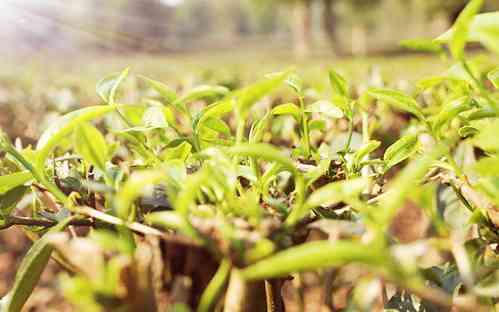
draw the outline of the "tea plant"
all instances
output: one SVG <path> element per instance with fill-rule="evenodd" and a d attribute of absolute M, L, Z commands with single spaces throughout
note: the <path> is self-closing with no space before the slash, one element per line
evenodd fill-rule
<path fill-rule="evenodd" d="M 446 73 L 419 81 L 413 94 L 379 86 L 356 88 L 335 71 L 329 71 L 330 95 L 320 96 L 310 90 L 294 70 L 271 74 L 258 82 L 236 91 L 220 86 L 201 86 L 180 94 L 163 83 L 140 76 L 147 88 L 140 103 L 122 104 L 118 91 L 129 70 L 103 78 L 96 87 L 104 105 L 86 107 L 65 115 L 45 131 L 34 148 L 13 144 L 5 134 L 0 137 L 1 160 L 0 199 L 2 227 L 23 226 L 34 242 L 19 267 L 10 292 L 1 301 L 2 311 L 21 311 L 51 257 L 68 272 L 61 273 L 60 284 L 65 297 L 81 311 L 190 311 L 284 311 L 283 284 L 296 285 L 298 306 L 304 309 L 303 294 L 304 272 L 316 272 L 324 295 L 324 304 L 334 311 L 338 305 L 331 300 L 335 287 L 349 285 L 344 311 L 494 311 L 499 293 L 497 246 L 499 239 L 499 142 L 498 105 L 499 69 L 492 60 L 476 62 L 465 56 L 465 42 L 477 40 L 492 52 L 499 54 L 499 13 L 478 14 L 482 1 L 471 0 L 452 29 L 435 40 L 411 40 L 403 45 L 444 55 L 446 44 L 455 63 Z M 392 231 L 391 227 L 408 201 L 424 209 L 432 225 L 426 237 L 411 243 L 402 242 Z M 400 137 L 388 145 L 378 136 L 386 121 L 406 118 Z M 282 95 L 262 111 L 261 100 L 278 91 Z"/>

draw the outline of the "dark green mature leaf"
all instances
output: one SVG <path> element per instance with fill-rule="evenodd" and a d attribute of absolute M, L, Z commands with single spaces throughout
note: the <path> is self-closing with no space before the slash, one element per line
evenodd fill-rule
<path fill-rule="evenodd" d="M 385 162 L 385 170 L 387 170 L 411 156 L 416 153 L 419 147 L 418 142 L 418 134 L 410 134 L 404 136 L 397 141 L 393 144 L 386 150 L 383 158 Z"/>
<path fill-rule="evenodd" d="M 339 74 L 333 70 L 329 70 L 329 81 L 332 88 L 335 94 L 339 95 L 346 98 L 349 98 L 349 87 L 344 77 L 343 77 Z"/>
<path fill-rule="evenodd" d="M 50 127 L 44 131 L 37 144 L 36 151 L 37 149 L 37 164 L 43 164 L 49 155 L 53 148 L 57 146 L 63 138 L 70 134 L 80 123 L 92 120 L 100 117 L 115 110 L 118 106 L 107 105 L 109 106 L 94 106 L 83 108 L 67 114 L 63 116 Z"/>
<path fill-rule="evenodd" d="M 424 122 L 425 118 L 424 115 L 416 100 L 400 91 L 389 89 L 372 88 L 367 91 L 369 95 L 376 99 L 392 106 L 399 110 L 405 111 L 410 113 L 414 115 Z"/>
<path fill-rule="evenodd" d="M 11 189 L 5 193 L 0 195 L 0 215 L 4 216 L 9 216 L 16 205 L 23 197 L 29 189 L 30 188 L 22 185 Z"/>
<path fill-rule="evenodd" d="M 489 72 L 487 76 L 490 81 L 494 86 L 497 89 L 499 89 L 499 67 Z"/>
<path fill-rule="evenodd" d="M 110 105 L 115 105 L 115 97 L 117 89 L 127 76 L 129 72 L 129 68 L 125 68 L 122 72 L 109 75 L 98 82 L 97 85 L 96 90 L 98 94 L 104 102 Z"/>
<path fill-rule="evenodd" d="M 174 90 L 168 86 L 158 81 L 154 80 L 148 78 L 143 76 L 138 76 L 142 79 L 147 82 L 148 85 L 158 93 L 165 100 L 167 104 L 172 104 L 177 98 L 177 96 Z"/>
<path fill-rule="evenodd" d="M 76 152 L 88 162 L 103 172 L 107 171 L 105 165 L 109 155 L 108 147 L 104 138 L 100 132 L 95 127 L 88 123 L 82 123 L 77 125 L 74 134 L 74 145 Z"/>
<path fill-rule="evenodd" d="M 41 275 L 49 260 L 50 259 L 53 248 L 50 243 L 49 238 L 50 234 L 62 231 L 74 218 L 70 217 L 60 222 L 32 245 L 32 246 L 21 262 L 17 271 L 14 285 L 4 299 L 6 304 L 2 307 L 2 311 L 9 312 L 16 312 L 20 311 L 34 289 L 39 280 Z"/>
<path fill-rule="evenodd" d="M 383 264 L 384 258 L 384 254 L 375 248 L 366 248 L 366 245 L 351 241 L 318 241 L 301 244 L 302 245 L 285 250 L 258 262 L 242 270 L 242 274 L 243 278 L 249 281 L 266 279 L 284 276 L 291 273 L 315 270 L 327 267 L 342 265 L 352 263 L 360 263 L 376 267 Z"/>
<path fill-rule="evenodd" d="M 29 181 L 33 178 L 31 173 L 28 171 L 21 171 L 23 172 L 19 172 L 13 173 L 8 175 L 0 176 L 0 194 L 3 194 L 7 192 L 12 189 L 22 185 Z"/>

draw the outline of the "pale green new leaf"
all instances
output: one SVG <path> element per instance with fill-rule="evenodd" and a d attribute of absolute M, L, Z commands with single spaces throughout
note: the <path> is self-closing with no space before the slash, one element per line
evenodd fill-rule
<path fill-rule="evenodd" d="M 250 109 L 255 103 L 268 94 L 273 90 L 278 87 L 289 77 L 290 73 L 289 72 L 285 72 L 272 76 L 271 78 L 263 80 L 239 90 L 233 92 L 227 101 L 235 100 L 235 102 L 238 108 L 238 113 L 245 116 Z"/>
<path fill-rule="evenodd" d="M 499 89 L 499 67 L 489 72 L 487 76 L 490 81 L 494 86 L 497 89 Z"/>
<path fill-rule="evenodd" d="M 424 115 L 416 100 L 400 91 L 396 90 L 376 88 L 372 88 L 367 91 L 369 95 L 378 100 L 385 103 L 390 105 L 399 110 L 405 111 L 410 113 L 414 115 L 424 122 L 425 118 Z"/>
<path fill-rule="evenodd" d="M 375 150 L 381 145 L 381 141 L 372 140 L 362 146 L 354 153 L 353 158 L 353 163 L 357 166 L 364 158 L 364 157 L 368 155 Z"/>
<path fill-rule="evenodd" d="M 127 68 L 122 71 L 123 72 L 112 74 L 102 79 L 98 82 L 96 87 L 96 91 L 101 98 L 104 102 L 110 105 L 115 105 L 115 97 L 117 89 L 127 76 L 129 72 L 129 68 Z"/>
<path fill-rule="evenodd" d="M 333 70 L 329 70 L 329 81 L 334 93 L 337 95 L 348 98 L 349 96 L 349 87 L 344 77 L 343 77 L 335 71 Z"/>
<path fill-rule="evenodd" d="M 61 117 L 55 122 L 48 129 L 44 131 L 39 140 L 36 147 L 37 153 L 37 163 L 40 165 L 44 163 L 52 150 L 54 148 L 59 144 L 61 140 L 71 133 L 75 129 L 78 124 L 98 118 L 115 110 L 117 106 L 107 105 L 109 106 L 93 106 L 80 109 L 67 114 Z"/>
<path fill-rule="evenodd" d="M 483 0 L 471 0 L 459 16 L 454 26 L 454 32 L 450 42 L 450 49 L 452 54 L 454 58 L 461 60 L 464 56 L 464 50 L 466 43 L 468 39 L 469 26 L 472 21 L 473 17 L 478 13 L 483 4 Z"/>
<path fill-rule="evenodd" d="M 444 52 L 444 51 L 443 47 L 439 43 L 429 39 L 412 39 L 408 40 L 404 40 L 400 42 L 400 45 L 405 48 L 411 50 L 423 52 L 427 52 L 439 54 Z"/>
<path fill-rule="evenodd" d="M 354 179 L 346 180 L 334 182 L 328 184 L 318 189 L 311 194 L 305 202 L 305 206 L 310 209 L 326 205 L 331 205 L 347 200 L 356 196 L 366 188 L 368 183 L 367 179 L 363 178 L 356 178 Z"/>
<path fill-rule="evenodd" d="M 10 215 L 17 204 L 23 197 L 30 188 L 23 185 L 20 185 L 0 195 L 0 216 L 6 217 Z"/>
<path fill-rule="evenodd" d="M 401 208 L 405 199 L 414 189 L 427 172 L 427 171 L 435 160 L 442 156 L 446 147 L 440 146 L 436 146 L 431 153 L 422 156 L 412 162 L 402 171 L 398 175 L 388 186 L 388 193 L 380 200 L 379 205 L 374 213 L 378 222 L 378 224 L 385 228 L 389 226 L 393 217 L 395 216 L 399 208 Z"/>
<path fill-rule="evenodd" d="M 342 110 L 330 102 L 324 100 L 320 100 L 306 107 L 305 111 L 309 113 L 318 113 L 331 118 L 341 118 L 344 116 Z"/>
<path fill-rule="evenodd" d="M 103 172 L 107 171 L 105 165 L 108 159 L 109 153 L 107 144 L 102 134 L 91 124 L 85 122 L 80 124 L 75 128 L 74 137 L 74 143 L 75 151 L 85 160 Z"/>
<path fill-rule="evenodd" d="M 302 111 L 301 110 L 296 104 L 292 103 L 285 103 L 287 104 L 282 104 L 277 106 L 272 109 L 272 114 L 275 115 L 289 115 L 293 116 L 296 120 L 300 120 Z"/>
<path fill-rule="evenodd" d="M 13 287 L 4 298 L 4 305 L 2 305 L 2 312 L 16 312 L 20 311 L 31 294 L 39 280 L 41 275 L 49 260 L 50 259 L 53 248 L 50 243 L 49 238 L 50 234 L 62 231 L 73 219 L 73 216 L 60 222 L 41 238 L 34 243 L 19 265 Z"/>
<path fill-rule="evenodd" d="M 174 102 L 177 98 L 177 96 L 174 90 L 168 86 L 158 81 L 154 80 L 148 78 L 143 76 L 138 76 L 142 79 L 153 89 L 165 100 L 167 104 L 170 104 Z"/>
<path fill-rule="evenodd" d="M 3 194 L 14 188 L 22 185 L 26 183 L 32 179 L 33 178 L 31 173 L 30 172 L 26 170 L 27 171 L 18 172 L 2 176 L 0 176 L 0 194 Z"/>
<path fill-rule="evenodd" d="M 252 124 L 249 135 L 249 143 L 259 143 L 262 139 L 265 132 L 272 119 L 272 114 L 271 112 L 267 112 L 263 117 Z"/>
<path fill-rule="evenodd" d="M 132 203 L 141 195 L 142 195 L 147 191 L 152 191 L 153 186 L 167 179 L 167 175 L 165 171 L 161 169 L 157 169 L 155 170 L 139 171 L 132 173 L 128 180 L 126 182 L 121 188 L 115 198 L 115 206 L 119 217 L 126 221 L 129 217 Z"/>
<path fill-rule="evenodd" d="M 301 245 L 287 249 L 260 261 L 242 270 L 242 274 L 243 278 L 249 281 L 266 279 L 285 276 L 292 273 L 316 270 L 323 268 L 348 264 L 353 263 L 359 263 L 369 265 L 376 267 L 383 264 L 384 258 L 384 254 L 375 248 L 368 248 L 363 244 L 351 241 L 317 241 L 305 243 Z"/>
<path fill-rule="evenodd" d="M 231 264 L 230 260 L 224 258 L 221 263 L 217 271 L 203 292 L 196 312 L 207 312 L 211 311 L 212 306 L 216 303 L 216 299 L 222 292 L 230 273 L 231 269 Z"/>
<path fill-rule="evenodd" d="M 191 102 L 207 98 L 211 98 L 225 96 L 230 91 L 226 87 L 220 86 L 213 86 L 203 85 L 194 88 L 182 96 L 177 99 L 171 104 L 176 107 L 182 107 L 185 111 L 185 105 Z"/>
<path fill-rule="evenodd" d="M 229 154 L 241 156 L 260 158 L 261 159 L 278 163 L 284 168 L 294 174 L 298 174 L 296 167 L 292 161 L 287 157 L 278 149 L 271 145 L 263 143 L 257 143 L 253 144 L 242 144 L 232 147 L 227 150 Z"/>
<path fill-rule="evenodd" d="M 459 98 L 452 100 L 444 105 L 444 106 L 438 115 L 436 115 L 433 121 L 433 129 L 434 133 L 438 134 L 443 126 L 448 123 L 453 119 L 459 114 L 473 108 L 472 101 L 468 96 L 464 96 Z"/>
<path fill-rule="evenodd" d="M 499 21 L 499 12 L 488 12 L 490 13 L 485 13 L 474 16 L 469 26 L 467 41 L 474 42 L 480 42 L 491 51 L 499 54 Z M 449 42 L 453 38 L 455 31 L 455 26 L 434 40 L 441 42 Z"/>
<path fill-rule="evenodd" d="M 416 153 L 419 147 L 417 134 L 410 134 L 402 137 L 390 146 L 385 152 L 383 159 L 385 163 L 385 171 L 389 169 L 413 155 L 415 153 Z"/>

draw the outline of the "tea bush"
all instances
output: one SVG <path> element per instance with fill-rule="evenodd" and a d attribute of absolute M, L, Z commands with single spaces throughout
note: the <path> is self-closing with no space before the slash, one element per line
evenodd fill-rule
<path fill-rule="evenodd" d="M 290 283 L 297 293 L 295 305 L 305 310 L 303 286 L 309 272 L 314 272 L 324 298 L 324 305 L 336 311 L 339 288 L 345 288 L 343 311 L 493 311 L 499 295 L 499 277 L 497 252 L 499 215 L 499 122 L 499 70 L 493 59 L 477 62 L 464 55 L 466 42 L 479 42 L 493 53 L 499 54 L 499 13 L 478 14 L 482 1 L 472 0 L 451 30 L 434 40 L 413 40 L 402 43 L 409 48 L 446 55 L 446 45 L 455 63 L 447 72 L 419 81 L 411 94 L 388 88 L 374 79 L 364 82 L 365 88 L 354 87 L 336 71 L 329 71 L 330 95 L 315 92 L 293 69 L 268 75 L 254 84 L 235 90 L 215 85 L 203 85 L 181 93 L 158 81 L 140 76 L 147 89 L 136 104 L 121 104 L 120 87 L 129 74 L 128 69 L 100 80 L 96 90 L 104 105 L 90 106 L 67 113 L 45 131 L 34 147 L 14 143 L 3 133 L 0 139 L 0 149 L 4 154 L 0 166 L 0 200 L 2 229 L 22 225 L 35 241 L 18 268 L 12 289 L 1 301 L 2 311 L 21 311 L 51 257 L 65 269 L 60 275 L 61 292 L 80 311 L 284 311 L 286 304 L 281 292 Z M 407 209 L 423 209 L 431 228 L 419 239 L 408 242 L 394 233 L 394 225 L 416 222 L 400 213 Z"/>

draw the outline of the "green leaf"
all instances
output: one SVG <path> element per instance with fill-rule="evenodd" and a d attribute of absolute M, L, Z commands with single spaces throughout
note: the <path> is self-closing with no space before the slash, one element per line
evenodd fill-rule
<path fill-rule="evenodd" d="M 295 205 L 293 209 L 286 220 L 287 225 L 295 224 L 299 220 L 305 216 L 311 209 L 325 205 L 331 205 L 354 198 L 363 190 L 367 187 L 367 180 L 363 178 L 358 178 L 356 179 L 346 180 L 330 183 L 320 188 L 311 194 L 303 205 Z"/>
<path fill-rule="evenodd" d="M 468 39 L 469 26 L 472 21 L 473 17 L 478 13 L 483 4 L 483 0 L 471 0 L 460 14 L 454 26 L 454 32 L 450 42 L 450 49 L 452 54 L 454 58 L 460 60 L 464 58 L 464 50 L 466 43 Z"/>
<path fill-rule="evenodd" d="M 296 120 L 300 120 L 301 118 L 301 109 L 296 104 L 292 103 L 285 103 L 287 104 L 282 104 L 277 106 L 272 109 L 272 114 L 275 115 L 292 115 Z"/>
<path fill-rule="evenodd" d="M 499 21 L 499 12 L 491 12 L 489 13 L 485 13 L 474 16 L 469 26 L 467 34 L 467 41 L 478 42 L 482 43 L 486 47 L 491 51 L 499 54 Z M 446 32 L 442 35 L 435 39 L 438 42 L 448 42 L 453 39 L 456 30 L 455 26 Z"/>
<path fill-rule="evenodd" d="M 306 107 L 305 111 L 309 113 L 318 113 L 331 118 L 341 118 L 344 116 L 342 110 L 330 102 L 324 100 L 320 100 Z"/>
<path fill-rule="evenodd" d="M 5 304 L 2 308 L 2 311 L 9 312 L 16 312 L 20 311 L 34 289 L 39 280 L 41 275 L 49 260 L 53 249 L 49 240 L 50 234 L 62 231 L 74 218 L 70 217 L 60 222 L 32 245 L 32 246 L 21 262 L 17 271 L 13 287 L 5 297 Z"/>
<path fill-rule="evenodd" d="M 343 77 L 333 70 L 329 70 L 329 81 L 334 93 L 343 97 L 349 98 L 349 87 L 347 82 L 346 81 Z"/>
<path fill-rule="evenodd" d="M 166 148 L 161 154 L 161 159 L 166 160 L 172 160 L 177 159 L 182 161 L 186 161 L 190 154 L 192 149 L 192 145 L 185 141 L 178 145 L 173 147 Z"/>
<path fill-rule="evenodd" d="M 217 299 L 222 292 L 223 288 L 226 283 L 230 273 L 231 269 L 231 263 L 228 259 L 223 259 L 217 271 L 203 292 L 196 312 L 207 312 L 211 311 L 211 307 L 215 304 Z"/>
<path fill-rule="evenodd" d="M 380 251 L 375 248 L 368 248 L 364 245 L 360 243 L 349 241 L 317 241 L 315 242 L 309 242 L 280 252 L 256 263 L 242 270 L 242 274 L 243 278 L 249 281 L 281 277 L 292 273 L 308 271 L 334 266 L 338 266 L 353 263 L 360 263 L 368 265 L 377 266 L 382 265 L 385 256 Z"/>
<path fill-rule="evenodd" d="M 161 106 L 154 105 L 147 108 L 144 112 L 142 116 L 142 122 L 144 127 L 157 128 L 165 128 L 170 125 L 174 126 L 174 118 L 173 114 L 169 108 Z"/>
<path fill-rule="evenodd" d="M 129 71 L 129 68 L 127 68 L 122 71 L 123 72 L 112 74 L 104 78 L 97 83 L 96 92 L 101 98 L 104 102 L 110 105 L 115 105 L 115 97 L 117 89 L 119 86 L 128 75 Z"/>
<path fill-rule="evenodd" d="M 438 134 L 443 126 L 448 123 L 453 119 L 459 114 L 473 108 L 473 104 L 470 97 L 464 96 L 459 98 L 452 100 L 444 105 L 444 106 L 438 115 L 436 115 L 433 121 L 433 131 Z"/>
<path fill-rule="evenodd" d="M 396 177 L 388 186 L 388 193 L 382 197 L 376 211 L 374 213 L 379 225 L 385 228 L 389 226 L 393 217 L 395 216 L 398 210 L 402 206 L 405 199 L 414 189 L 418 184 L 434 161 L 440 157 L 444 152 L 446 147 L 440 146 L 436 146 L 431 153 L 421 156 L 417 160 L 412 162 L 402 171 Z M 408 141 L 412 141 L 415 139 L 406 136 L 401 139 L 407 138 Z M 402 152 L 405 156 L 407 153 Z"/>
<path fill-rule="evenodd" d="M 278 149 L 271 145 L 263 143 L 258 143 L 254 144 L 242 144 L 232 147 L 227 150 L 229 154 L 241 156 L 260 158 L 265 160 L 274 162 L 278 163 L 287 170 L 296 175 L 299 172 L 293 162 L 287 157 Z"/>
<path fill-rule="evenodd" d="M 238 108 L 238 112 L 241 116 L 245 116 L 253 105 L 262 98 L 273 90 L 278 87 L 289 77 L 290 73 L 289 72 L 286 72 L 271 76 L 271 78 L 260 81 L 244 88 L 236 91 L 225 101 L 230 101 L 234 100 Z"/>
<path fill-rule="evenodd" d="M 231 134 L 231 130 L 229 126 L 221 119 L 213 117 L 209 117 L 211 118 L 208 118 L 204 121 L 203 126 L 204 126 L 215 131 L 223 134 L 226 136 L 230 136 Z"/>
<path fill-rule="evenodd" d="M 412 39 L 410 40 L 404 40 L 400 42 L 400 45 L 405 48 L 411 50 L 423 52 L 427 52 L 439 54 L 444 52 L 444 50 L 440 43 L 427 39 Z"/>
<path fill-rule="evenodd" d="M 480 148 L 485 151 L 494 153 L 499 152 L 499 142 L 498 138 L 499 128 L 499 124 L 496 119 L 492 119 L 490 123 L 488 123 L 477 126 L 479 133 L 473 137 L 473 143 Z"/>
<path fill-rule="evenodd" d="M 0 194 L 4 194 L 12 189 L 22 185 L 26 183 L 32 179 L 33 178 L 31 173 L 28 170 L 20 172 L 13 173 L 8 175 L 0 176 Z"/>
<path fill-rule="evenodd" d="M 21 185 L 11 189 L 5 193 L 0 195 L 0 215 L 6 217 L 10 215 L 12 211 L 16 206 L 16 205 L 23 197 L 30 188 L 25 186 Z"/>
<path fill-rule="evenodd" d="M 271 112 L 267 112 L 263 117 L 263 118 L 259 119 L 255 122 L 252 125 L 249 136 L 249 143 L 259 143 L 262 139 L 264 134 L 272 119 L 272 114 Z"/>
<path fill-rule="evenodd" d="M 143 76 L 138 76 L 142 79 L 153 89 L 165 100 L 167 104 L 172 104 L 177 98 L 176 92 L 173 89 L 166 85 L 158 81 L 154 80 L 148 78 Z"/>
<path fill-rule="evenodd" d="M 498 67 L 488 73 L 487 76 L 490 81 L 494 86 L 497 89 L 499 89 L 499 67 Z"/>
<path fill-rule="evenodd" d="M 174 230 L 179 231 L 188 236 L 196 240 L 199 238 L 199 234 L 195 231 L 185 217 L 178 212 L 172 211 L 161 211 L 157 212 L 154 212 L 146 215 L 145 218 L 146 222 L 153 225 L 158 226 L 167 230 Z"/>
<path fill-rule="evenodd" d="M 312 193 L 305 202 L 305 206 L 310 209 L 326 205 L 332 205 L 340 202 L 345 201 L 356 196 L 366 188 L 368 181 L 364 178 L 357 178 L 348 180 L 333 182 L 321 187 Z"/>
<path fill-rule="evenodd" d="M 74 146 L 77 153 L 85 160 L 97 168 L 102 172 L 106 172 L 106 167 L 105 165 L 108 159 L 109 152 L 107 144 L 102 134 L 95 127 L 88 123 L 79 123 L 74 132 Z"/>
<path fill-rule="evenodd" d="M 479 160 L 475 165 L 475 169 L 480 175 L 485 176 L 499 176 L 499 158 L 494 156 L 495 157 L 486 157 Z"/>
<path fill-rule="evenodd" d="M 309 131 L 319 130 L 320 131 L 324 131 L 326 128 L 326 122 L 323 120 L 309 120 Z"/>
<path fill-rule="evenodd" d="M 172 104 L 173 106 L 182 108 L 183 112 L 187 111 L 186 104 L 192 102 L 203 99 L 208 98 L 212 98 L 216 97 L 225 96 L 230 91 L 226 87 L 220 86 L 214 86 L 202 85 L 190 90 L 185 94 L 175 100 Z"/>
<path fill-rule="evenodd" d="M 154 170 L 149 170 L 133 172 L 129 178 L 121 188 L 115 198 L 115 205 L 118 215 L 121 219 L 126 220 L 129 218 L 132 204 L 138 197 L 147 191 L 152 191 L 152 186 L 166 180 L 167 176 L 166 171 L 159 169 Z"/>
<path fill-rule="evenodd" d="M 286 84 L 292 88 L 297 94 L 301 95 L 303 91 L 303 82 L 301 78 L 296 74 L 291 74 L 286 81 Z"/>
<path fill-rule="evenodd" d="M 417 134 L 410 134 L 402 137 L 390 146 L 386 150 L 383 158 L 385 162 L 385 171 L 388 170 L 397 164 L 403 161 L 411 156 L 416 153 L 419 147 Z"/>
<path fill-rule="evenodd" d="M 376 99 L 392 106 L 399 110 L 405 111 L 410 113 L 416 116 L 422 121 L 426 120 L 425 119 L 424 115 L 416 100 L 400 91 L 389 89 L 372 88 L 367 91 L 369 95 Z"/>
<path fill-rule="evenodd" d="M 333 95 L 331 98 L 331 103 L 341 109 L 343 113 L 348 120 L 352 120 L 353 116 L 352 102 L 353 103 L 349 98 L 338 95 Z"/>
<path fill-rule="evenodd" d="M 76 128 L 78 124 L 98 118 L 115 110 L 117 106 L 92 106 L 80 109 L 62 116 L 55 122 L 48 129 L 44 131 L 37 144 L 36 151 L 37 149 L 37 163 L 42 166 L 54 147 L 55 148 L 61 141 L 64 138 L 72 132 Z"/>
<path fill-rule="evenodd" d="M 354 153 L 353 158 L 353 162 L 355 166 L 359 165 L 364 158 L 364 157 L 368 155 L 375 150 L 381 145 L 381 141 L 372 140 L 362 146 Z"/>

